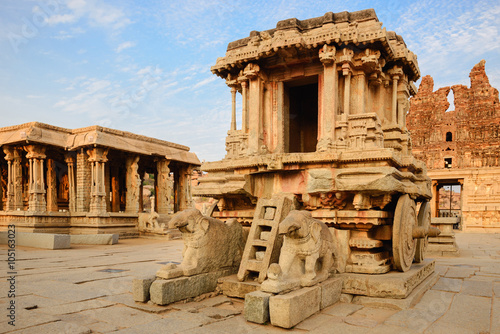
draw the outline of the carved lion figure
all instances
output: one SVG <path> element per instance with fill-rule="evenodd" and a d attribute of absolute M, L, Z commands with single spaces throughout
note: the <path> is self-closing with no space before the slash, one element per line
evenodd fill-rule
<path fill-rule="evenodd" d="M 279 263 L 271 265 L 268 272 L 268 281 L 264 282 L 262 288 L 264 291 L 279 292 L 299 285 L 304 287 L 313 285 L 327 279 L 334 265 L 334 257 L 336 250 L 331 233 L 326 225 L 322 222 L 313 218 L 309 211 L 304 211 L 292 210 L 287 216 L 279 225 L 279 234 L 284 235 L 283 245 L 280 252 Z"/>
<path fill-rule="evenodd" d="M 195 209 L 187 209 L 173 215 L 169 223 L 170 227 L 175 227 L 179 229 L 182 235 L 184 241 L 183 258 L 182 262 L 178 267 L 174 264 L 169 264 L 158 271 L 157 276 L 163 278 L 173 278 L 181 276 L 190 276 L 219 270 L 223 268 L 234 267 L 239 266 L 244 247 L 245 242 L 241 225 L 234 218 L 225 223 L 214 218 L 203 216 L 199 210 Z"/>

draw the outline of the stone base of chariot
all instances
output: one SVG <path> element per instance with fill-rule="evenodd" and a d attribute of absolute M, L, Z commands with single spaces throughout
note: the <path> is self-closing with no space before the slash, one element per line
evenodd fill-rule
<path fill-rule="evenodd" d="M 430 289 L 435 284 L 439 277 L 435 270 L 435 261 L 431 259 L 426 259 L 422 263 L 414 264 L 407 272 L 400 272 L 394 271 L 381 275 L 373 275 L 346 273 L 338 275 L 343 279 L 343 287 L 342 291 L 344 299 L 353 303 L 376 307 L 388 307 L 401 310 L 410 308 L 418 302 L 424 293 Z"/>

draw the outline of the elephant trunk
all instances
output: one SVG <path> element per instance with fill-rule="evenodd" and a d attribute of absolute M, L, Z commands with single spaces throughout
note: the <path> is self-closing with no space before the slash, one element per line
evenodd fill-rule
<path fill-rule="evenodd" d="M 300 224 L 292 219 L 286 219 L 280 223 L 278 233 L 282 235 L 283 234 L 288 234 L 299 229 L 300 228 Z"/>

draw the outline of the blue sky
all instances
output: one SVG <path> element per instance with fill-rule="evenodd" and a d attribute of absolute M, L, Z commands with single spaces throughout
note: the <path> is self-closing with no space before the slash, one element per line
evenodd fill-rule
<path fill-rule="evenodd" d="M 231 41 L 248 36 L 250 31 L 274 28 L 278 20 L 294 17 L 301 19 L 321 16 L 326 12 L 354 11 L 374 7 L 379 19 L 387 29 L 402 35 L 410 50 L 417 54 L 422 75 L 432 74 L 436 88 L 456 84 L 470 85 L 468 74 L 472 67 L 482 59 L 486 59 L 486 70 L 492 85 L 500 89 L 500 3 L 496 1 L 300 1 L 256 1 L 220 0 L 206 1 L 56 0 L 0 0 L 0 102 L 1 126 L 37 121 L 68 128 L 78 128 L 97 124 L 188 145 L 203 160 L 219 160 L 225 155 L 225 137 L 230 125 L 231 96 L 223 80 L 211 74 L 210 69 L 218 57 L 224 56 L 227 45 Z"/>

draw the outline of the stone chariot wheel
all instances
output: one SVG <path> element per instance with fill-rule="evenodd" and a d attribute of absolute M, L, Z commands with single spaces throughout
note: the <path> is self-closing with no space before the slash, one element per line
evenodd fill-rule
<path fill-rule="evenodd" d="M 431 211 L 429 202 L 423 202 L 420 207 L 417 219 L 418 226 L 422 228 L 426 231 L 430 230 L 431 218 Z M 414 262 L 419 263 L 424 260 L 424 254 L 426 250 L 428 243 L 428 236 L 424 236 L 426 237 L 417 239 L 416 244 L 416 250 Z"/>
<path fill-rule="evenodd" d="M 413 236 L 413 228 L 417 223 L 416 208 L 415 203 L 408 194 L 402 194 L 398 200 L 394 214 L 392 247 L 394 266 L 398 271 L 406 272 L 405 271 L 409 270 L 413 261 L 416 249 L 416 242 Z"/>

